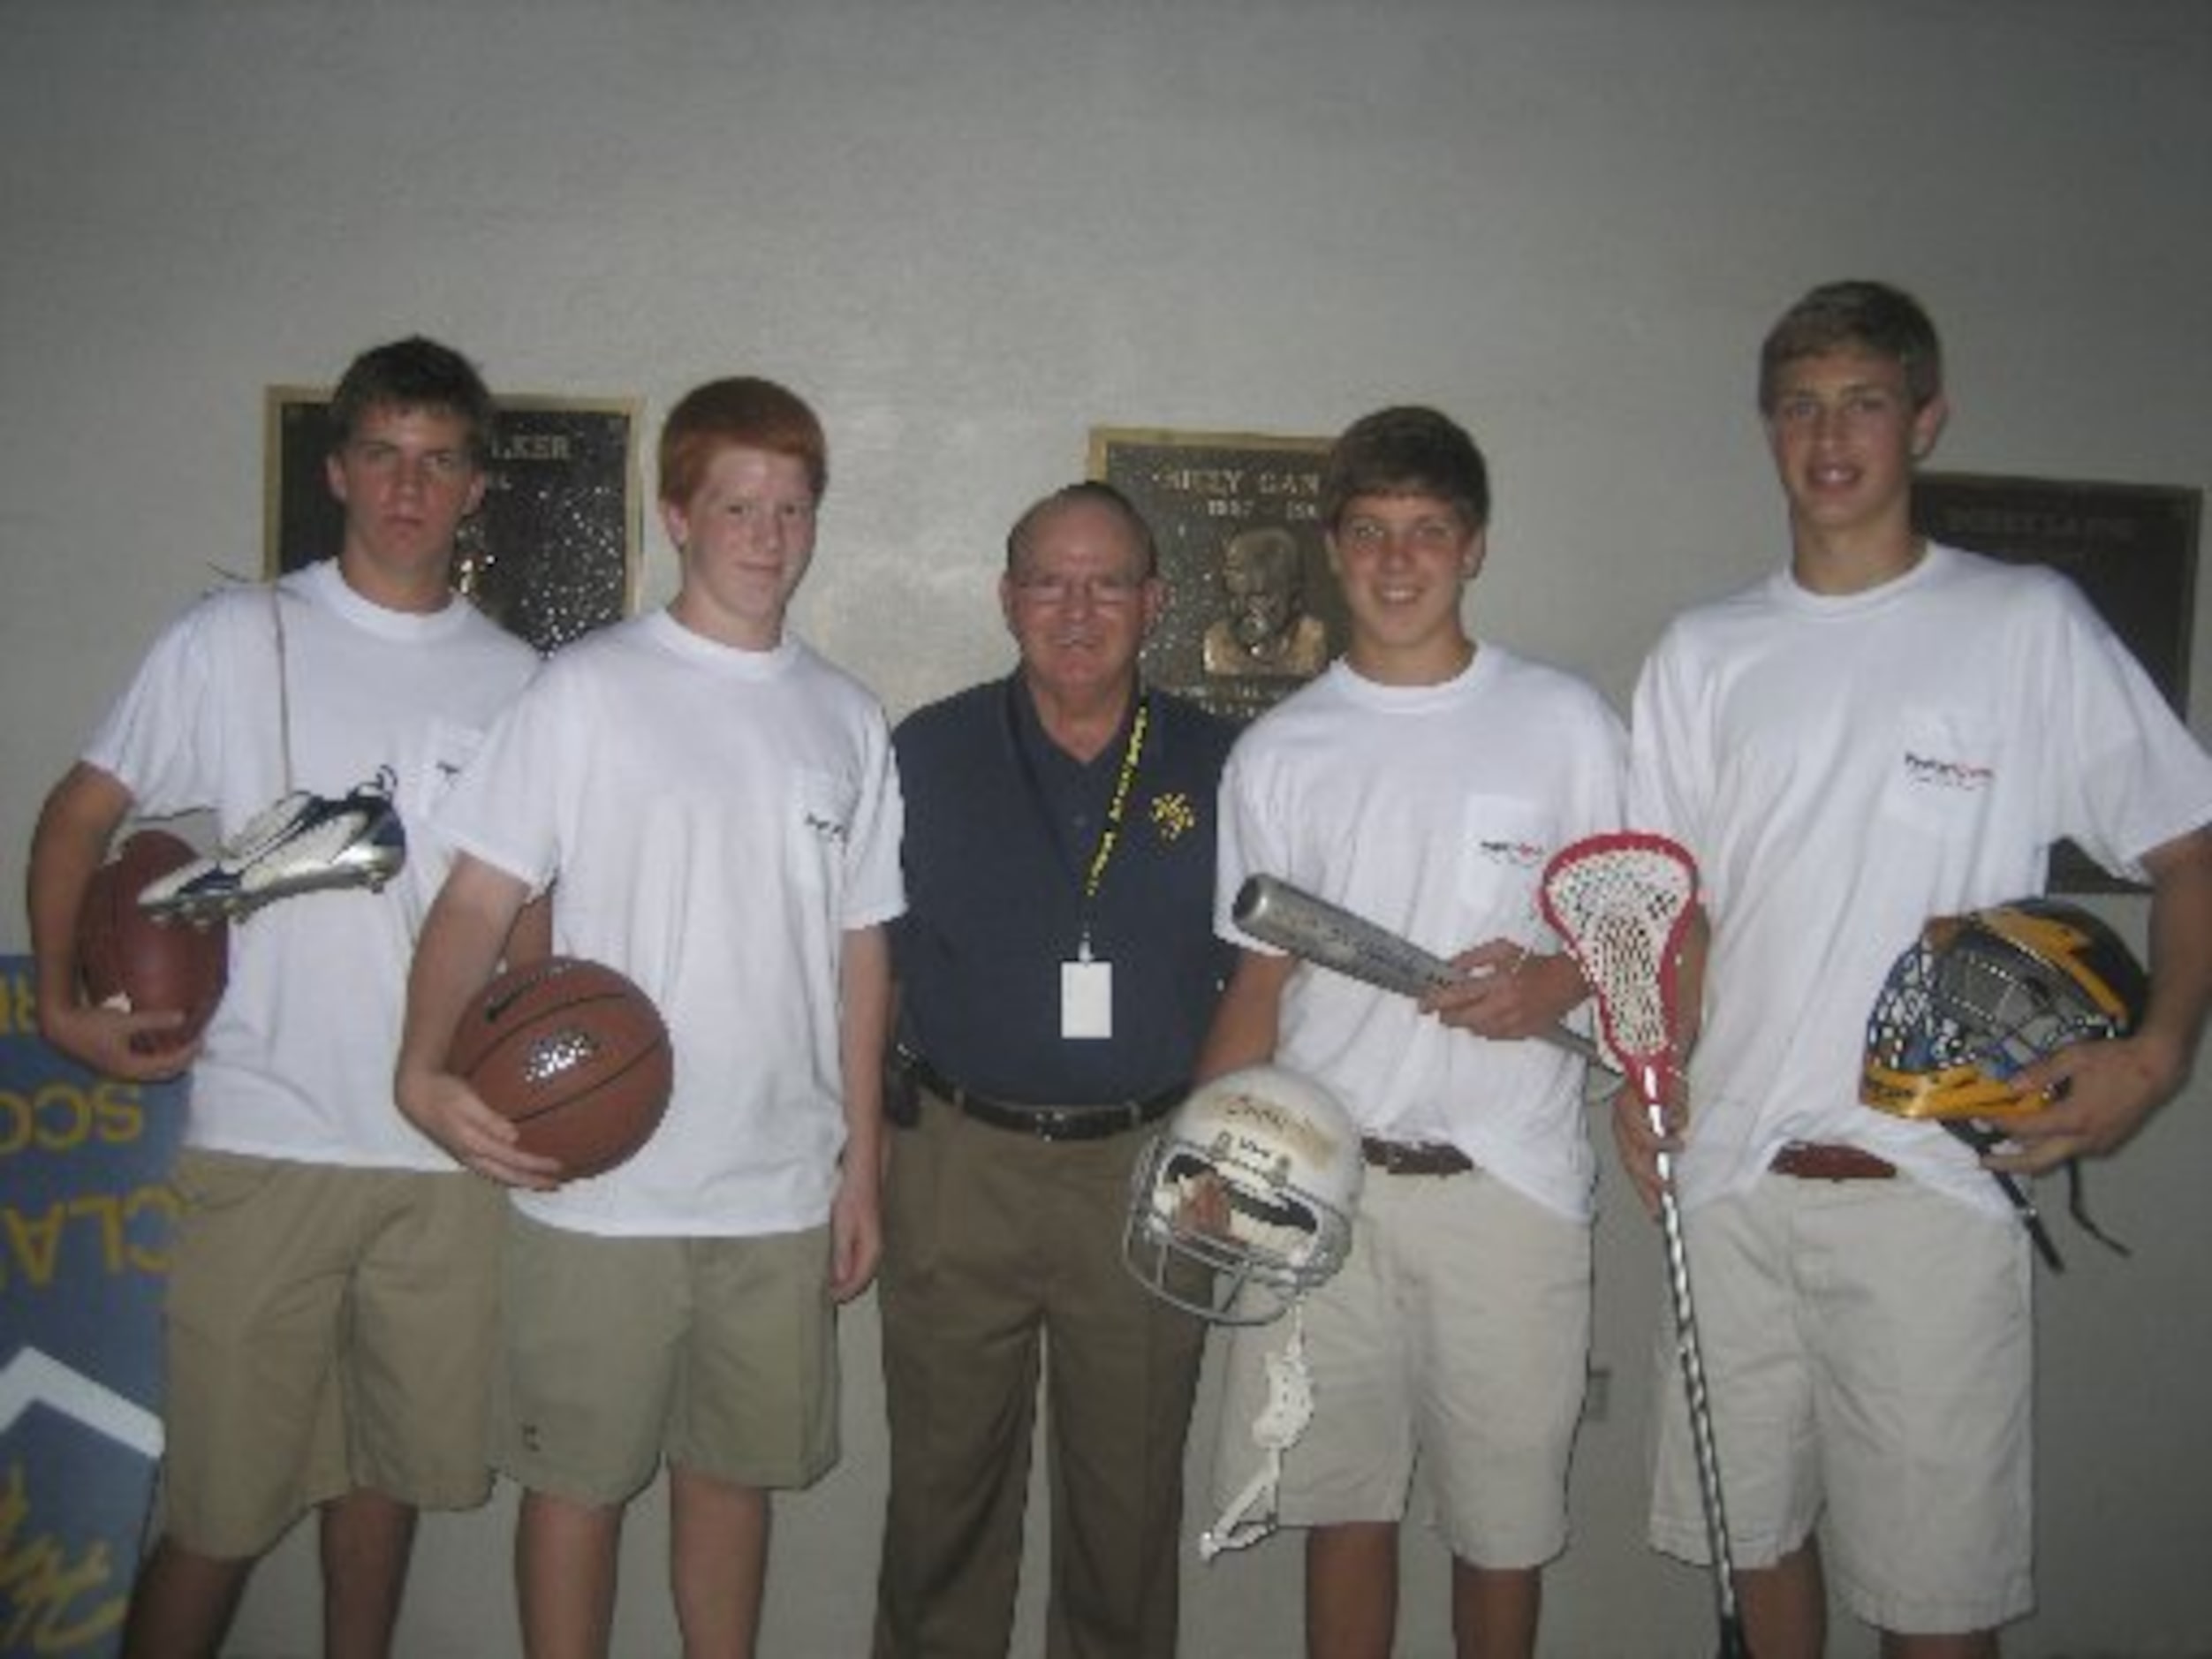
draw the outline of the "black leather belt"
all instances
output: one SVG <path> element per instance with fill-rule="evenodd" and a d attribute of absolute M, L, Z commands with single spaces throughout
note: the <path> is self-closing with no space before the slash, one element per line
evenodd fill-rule
<path fill-rule="evenodd" d="M 1144 1100 L 1093 1105 L 1036 1105 L 996 1100 L 950 1080 L 919 1057 L 902 1057 L 912 1078 L 921 1089 L 956 1108 L 968 1117 L 989 1126 L 1049 1141 L 1080 1141 L 1108 1138 L 1155 1121 L 1183 1101 L 1187 1091 L 1178 1087 Z"/>
<path fill-rule="evenodd" d="M 1849 1145 L 1791 1141 L 1778 1150 L 1769 1167 L 1773 1172 L 1798 1178 L 1834 1182 L 1885 1179 L 1897 1176 L 1895 1165 L 1874 1154 Z"/>
<path fill-rule="evenodd" d="M 1474 1169 L 1474 1163 L 1463 1151 L 1447 1143 L 1400 1143 L 1363 1135 L 1360 1145 L 1365 1163 L 1393 1175 L 1441 1177 L 1467 1173 Z"/>

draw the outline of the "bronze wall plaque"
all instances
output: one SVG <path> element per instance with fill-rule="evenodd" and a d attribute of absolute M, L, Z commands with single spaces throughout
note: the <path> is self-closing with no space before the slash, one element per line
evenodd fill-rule
<path fill-rule="evenodd" d="M 628 613 L 636 602 L 641 525 L 635 443 L 637 401 L 514 395 L 496 399 L 500 418 L 483 504 L 460 528 L 453 582 L 486 613 L 545 654 Z M 329 389 L 269 387 L 265 407 L 265 572 L 272 577 L 337 553 L 344 514 L 325 484 Z"/>
<path fill-rule="evenodd" d="M 1934 540 L 2011 562 L 2049 564 L 2071 577 L 2131 649 L 2175 710 L 2186 720 L 2201 492 L 2191 489 L 1933 472 L 1916 478 L 1913 492 L 1914 526 Z M 2139 890 L 2135 884 L 2115 879 L 2069 842 L 2054 852 L 2050 878 L 2055 890 L 2079 892 Z"/>
<path fill-rule="evenodd" d="M 1111 483 L 1131 499 L 1155 530 L 1170 598 L 1166 613 L 1144 649 L 1147 680 L 1239 723 L 1253 718 L 1319 672 L 1343 647 L 1350 627 L 1340 589 L 1328 565 L 1317 510 L 1321 469 L 1330 439 L 1102 427 L 1090 435 L 1088 476 Z"/>

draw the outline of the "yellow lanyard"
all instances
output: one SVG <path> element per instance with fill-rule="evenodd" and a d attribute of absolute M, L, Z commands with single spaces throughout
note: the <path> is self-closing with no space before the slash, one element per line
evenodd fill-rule
<path fill-rule="evenodd" d="M 1140 700 L 1118 772 L 1115 789 L 1102 830 L 1099 843 L 1089 863 L 1084 883 L 1081 936 L 1079 945 L 1079 960 L 1091 960 L 1089 917 L 1106 869 L 1118 843 L 1120 830 L 1148 724 L 1148 696 Z"/>

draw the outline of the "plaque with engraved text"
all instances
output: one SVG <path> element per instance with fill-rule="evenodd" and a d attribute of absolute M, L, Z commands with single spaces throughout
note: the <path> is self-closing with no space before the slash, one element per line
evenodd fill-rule
<path fill-rule="evenodd" d="M 1121 490 L 1147 519 L 1158 542 L 1169 605 L 1144 651 L 1147 680 L 1235 720 L 1248 721 L 1319 672 L 1342 648 L 1349 628 L 1341 593 L 1327 563 L 1318 511 L 1321 470 L 1329 439 L 1102 427 L 1091 433 L 1088 473 Z"/>
<path fill-rule="evenodd" d="M 2071 576 L 2126 644 L 2176 711 L 2186 719 L 2201 492 L 2191 489 L 1931 472 L 1914 480 L 1914 526 L 1934 540 L 2011 562 L 2046 564 Z M 2050 878 L 2057 891 L 2135 891 L 2066 842 L 2054 852 Z"/>
<path fill-rule="evenodd" d="M 626 614 L 636 599 L 640 524 L 634 443 L 638 408 L 634 400 L 519 396 L 497 398 L 498 424 L 482 506 L 460 526 L 453 584 L 495 619 L 545 654 Z M 325 483 L 329 390 L 273 386 L 266 395 L 265 573 L 273 576 L 337 553 L 343 528 L 343 513 Z"/>

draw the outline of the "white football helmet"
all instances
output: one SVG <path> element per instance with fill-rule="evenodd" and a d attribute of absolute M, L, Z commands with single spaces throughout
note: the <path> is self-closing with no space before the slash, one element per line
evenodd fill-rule
<path fill-rule="evenodd" d="M 1319 1082 L 1284 1068 L 1264 1064 L 1226 1073 L 1196 1089 L 1149 1141 L 1136 1165 L 1123 1253 L 1129 1269 L 1152 1293 L 1213 1323 L 1240 1325 L 1267 1324 L 1337 1270 L 1348 1254 L 1364 1170 L 1358 1132 L 1342 1105 Z"/>

